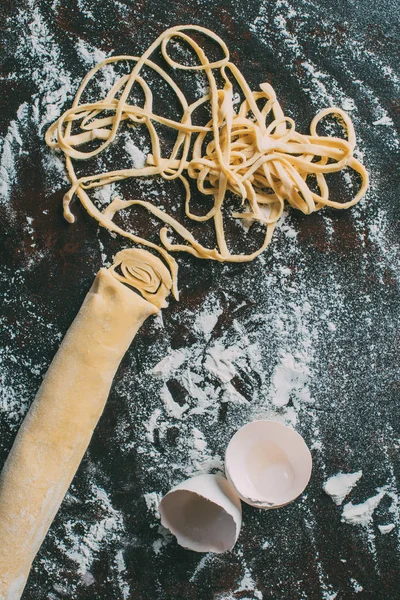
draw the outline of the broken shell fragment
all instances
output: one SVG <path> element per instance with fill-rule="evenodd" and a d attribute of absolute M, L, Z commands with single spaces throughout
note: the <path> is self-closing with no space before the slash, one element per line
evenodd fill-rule
<path fill-rule="evenodd" d="M 241 506 L 240 499 L 253 506 L 260 508 L 278 508 L 291 502 L 303 492 L 311 476 L 312 464 L 311 454 L 302 437 L 295 431 L 279 422 L 270 420 L 252 421 L 239 429 L 232 438 L 226 451 L 225 464 L 227 479 L 219 475 L 206 474 L 194 477 L 183 482 L 174 488 L 164 496 L 159 505 L 162 525 L 169 529 L 176 537 L 179 544 L 185 548 L 199 552 L 208 552 L 221 553 L 231 549 L 235 544 L 241 528 Z"/>
<path fill-rule="evenodd" d="M 269 420 L 259 420 L 248 423 L 235 433 L 228 446 L 225 458 L 225 468 L 227 477 L 242 500 L 253 506 L 266 509 L 282 507 L 295 499 L 304 491 L 310 478 L 312 469 L 312 461 L 311 454 L 302 437 L 297 432 L 277 421 Z"/>
<path fill-rule="evenodd" d="M 240 531 L 242 518 L 240 500 L 230 484 L 224 477 L 217 475 L 205 474 L 188 479 L 169 491 L 162 499 L 159 505 L 162 525 L 170 530 L 172 534 L 176 536 L 178 543 L 185 548 L 199 552 L 207 552 L 222 553 L 233 548 L 235 544 Z"/>

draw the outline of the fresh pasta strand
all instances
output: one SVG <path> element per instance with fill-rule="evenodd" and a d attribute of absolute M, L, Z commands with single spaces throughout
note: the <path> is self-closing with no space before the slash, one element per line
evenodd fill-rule
<path fill-rule="evenodd" d="M 168 253 L 179 251 L 189 253 L 199 258 L 231 262 L 250 262 L 267 247 L 286 203 L 306 214 L 310 214 L 326 206 L 342 209 L 355 205 L 363 196 L 368 188 L 368 174 L 365 168 L 354 156 L 356 137 L 351 119 L 342 109 L 333 107 L 322 110 L 311 122 L 309 136 L 297 132 L 293 120 L 285 116 L 271 84 L 261 83 L 259 91 L 252 91 L 242 73 L 230 60 L 228 48 L 219 36 L 204 27 L 192 25 L 172 27 L 160 35 L 141 57 L 119 56 L 108 58 L 93 68 L 83 79 L 71 107 L 46 131 L 46 142 L 50 147 L 59 149 L 64 153 L 71 187 L 64 198 L 64 217 L 70 222 L 75 221 L 69 205 L 76 194 L 84 207 L 101 225 L 160 253 L 171 270 L 174 296 L 178 298 L 176 260 Z M 159 175 L 168 180 L 180 179 L 185 189 L 185 213 L 188 218 L 197 222 L 213 221 L 218 248 L 207 248 L 195 239 L 191 232 L 174 218 L 148 201 L 116 199 L 101 212 L 89 197 L 88 190 L 133 177 L 141 177 Z M 123 121 L 136 125 L 145 125 L 150 136 L 151 150 L 144 167 L 118 170 L 77 177 L 73 161 L 89 159 L 105 151 L 115 139 Z M 265 238 L 259 249 L 249 254 L 233 254 L 226 241 L 222 212 L 228 191 L 240 197 L 243 211 L 231 213 L 234 218 L 261 222 L 265 227 Z M 160 232 L 161 247 L 114 224 L 113 218 L 117 212 L 134 205 L 142 206 L 176 232 L 185 242 L 181 244 L 169 242 L 166 226 Z M 207 79 L 209 90 L 204 96 L 190 104 L 178 84 L 166 71 L 150 58 L 158 48 L 166 63 L 175 70 L 202 71 Z M 93 102 L 80 104 L 81 97 L 91 80 L 102 67 L 122 61 L 133 63 L 130 73 L 119 78 L 105 96 Z M 153 94 L 143 75 L 143 66 L 157 73 L 169 87 L 180 105 L 182 116 L 179 120 L 156 113 L 153 107 Z M 360 175 L 361 185 L 355 196 L 344 203 L 331 199 L 326 175 L 349 167 Z M 207 214 L 199 216 L 192 212 L 189 178 L 195 180 L 200 193 L 214 197 L 214 204 Z M 197 57 L 198 64 L 186 65 L 173 60 L 169 52 L 169 43 L 174 39 L 187 44 Z M 338 118 L 347 139 L 318 135 L 317 128 L 320 122 L 330 115 Z M 217 43 L 223 58 L 211 62 L 202 48 L 189 33 L 199 33 Z M 164 155 L 156 128 L 157 122 L 176 132 L 175 145 L 169 155 Z M 210 107 L 211 117 L 202 125 L 194 124 L 193 117 L 204 104 Z M 141 105 L 128 103 L 133 84 L 140 85 L 144 99 Z M 244 99 L 236 111 L 234 106 L 232 81 L 238 86 Z M 95 140 L 99 142 L 98 148 L 90 150 L 81 149 L 82 145 Z M 310 188 L 310 176 L 316 183 L 316 191 Z"/>

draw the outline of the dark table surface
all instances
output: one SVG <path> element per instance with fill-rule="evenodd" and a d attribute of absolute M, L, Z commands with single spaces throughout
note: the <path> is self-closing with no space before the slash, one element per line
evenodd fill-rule
<path fill-rule="evenodd" d="M 97 269 L 127 243 L 109 236 L 76 205 L 77 224 L 69 225 L 62 218 L 61 201 L 67 186 L 61 162 L 44 144 L 43 135 L 49 123 L 67 108 L 83 74 L 104 56 L 121 53 L 140 55 L 163 29 L 174 24 L 196 23 L 212 28 L 222 36 L 254 90 L 263 80 L 272 83 L 287 115 L 305 132 L 316 111 L 333 104 L 347 109 L 355 122 L 359 154 L 371 174 L 371 189 L 358 206 L 347 211 L 327 211 L 307 217 L 289 210 L 263 257 L 250 264 L 231 266 L 180 258 L 180 303 L 172 301 L 161 318 L 147 321 L 121 364 L 106 408 L 81 467 L 38 555 L 23 600 L 99 599 L 212 600 L 271 598 L 282 600 L 394 600 L 400 597 L 399 465 L 400 433 L 398 342 L 398 165 L 399 80 L 398 75 L 399 12 L 395 0 L 312 0 L 181 2 L 105 0 L 3 1 L 1 6 L 1 153 L 0 182 L 2 311 L 1 328 L 0 466 L 4 462 L 18 427 L 62 338 L 76 314 Z M 314 468 L 311 483 L 299 501 L 277 511 L 263 512 L 244 506 L 244 525 L 236 549 L 223 555 L 201 555 L 181 549 L 159 524 L 156 498 L 190 474 L 221 470 L 223 453 L 234 430 L 253 418 L 265 416 L 289 422 L 303 435 L 313 452 Z M 321 488 L 330 475 L 360 471 L 364 475 L 340 507 Z M 382 491 L 382 499 L 368 522 L 354 525 L 341 521 L 344 503 L 361 504 Z M 235 367 L 230 387 L 208 368 L 211 351 Z M 144 198 L 151 193 L 180 198 L 181 189 L 157 180 L 135 190 Z M 151 369 L 168 354 L 182 363 L 156 378 Z M 282 384 L 287 392 L 286 404 L 278 407 Z M 385 536 L 377 526 L 391 524 L 395 527 Z"/>

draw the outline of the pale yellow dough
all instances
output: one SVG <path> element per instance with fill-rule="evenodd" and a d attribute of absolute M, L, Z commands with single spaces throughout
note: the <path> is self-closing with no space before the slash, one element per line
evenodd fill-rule
<path fill-rule="evenodd" d="M 256 90 L 251 89 L 245 77 L 231 60 L 227 46 L 217 34 L 201 26 L 187 25 L 173 27 L 163 32 L 141 56 L 112 56 L 93 68 L 83 79 L 72 104 L 46 132 L 46 143 L 64 153 L 71 187 L 64 198 L 64 216 L 71 223 L 75 220 L 69 205 L 76 195 L 90 215 L 101 225 L 135 242 L 157 250 L 170 267 L 173 279 L 173 294 L 177 298 L 177 264 L 169 252 L 187 252 L 199 258 L 227 262 L 249 262 L 260 254 L 270 242 L 276 225 L 287 203 L 308 215 L 327 206 L 338 209 L 349 208 L 359 201 L 368 190 L 368 172 L 355 156 L 356 137 L 351 119 L 342 109 L 335 107 L 323 109 L 311 121 L 309 134 L 298 133 L 294 120 L 285 115 L 272 86 L 265 82 Z M 155 176 L 170 180 L 178 179 L 183 186 L 185 214 L 189 221 L 213 223 L 217 243 L 215 247 L 205 247 L 181 221 L 152 202 L 143 200 L 114 198 L 110 205 L 99 208 L 90 196 L 90 190 L 133 177 Z M 106 151 L 118 137 L 118 133 L 126 123 L 130 127 L 145 127 L 151 141 L 151 150 L 143 167 L 117 169 L 78 176 L 77 165 Z M 233 193 L 242 204 L 231 212 L 232 217 L 262 224 L 265 230 L 264 240 L 256 251 L 240 253 L 232 251 L 225 234 L 224 205 L 230 202 L 228 192 Z M 139 237 L 128 227 L 118 225 L 114 220 L 115 214 L 132 206 L 141 206 L 165 224 L 160 233 L 161 246 Z M 81 102 L 88 87 L 103 67 L 121 66 L 128 65 L 129 72 L 117 78 L 114 84 L 95 101 Z M 329 175 L 346 169 L 358 173 L 360 184 L 345 203 L 331 197 Z M 182 70 L 203 72 L 207 89 L 204 95 L 190 103 L 179 84 L 179 74 Z M 162 109 L 155 110 L 153 99 L 161 93 L 148 76 L 151 71 L 157 82 L 163 79 L 180 108 L 181 118 L 174 118 Z M 207 213 L 197 214 L 192 211 L 189 179 L 195 180 L 199 192 L 213 198 L 213 204 Z M 319 135 L 319 123 L 330 116 L 340 121 L 344 137 Z M 172 59 L 170 49 L 173 43 L 181 44 L 184 50 L 190 49 L 195 57 L 195 64 L 178 63 Z M 167 126 L 175 136 L 174 147 L 168 151 L 159 132 L 158 125 Z M 197 41 L 199 34 L 208 46 L 211 42 L 219 48 L 219 58 L 213 62 L 209 59 L 202 44 Z M 150 58 L 159 51 L 172 71 L 168 71 Z M 167 234 L 167 228 L 176 232 L 181 241 L 172 244 Z M 199 116 L 199 109 L 209 108 L 210 117 Z M 143 101 L 136 100 L 135 91 L 139 88 Z"/>
<path fill-rule="evenodd" d="M 113 270 L 101 269 L 51 364 L 35 399 L 20 429 L 0 477 L 0 600 L 18 600 L 23 590 L 34 558 L 67 491 L 90 441 L 94 429 L 103 411 L 113 379 L 122 358 L 145 319 L 158 311 L 170 289 L 170 275 L 159 259 L 142 250 L 128 250 L 116 261 L 124 266 L 124 259 L 136 274 L 135 280 L 129 282 L 142 291 L 147 291 L 147 299 L 155 298 L 155 304 L 144 299 L 117 279 Z"/>

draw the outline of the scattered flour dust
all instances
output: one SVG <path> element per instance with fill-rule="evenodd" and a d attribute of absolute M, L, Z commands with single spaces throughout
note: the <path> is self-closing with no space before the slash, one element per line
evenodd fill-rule
<path fill-rule="evenodd" d="M 158 510 L 158 506 L 161 500 L 162 496 L 161 494 L 153 491 L 154 492 L 149 492 L 144 494 L 144 498 L 146 505 L 148 509 L 152 514 L 158 518 L 160 517 Z"/>
<path fill-rule="evenodd" d="M 185 361 L 187 357 L 186 353 L 181 350 L 171 350 L 168 355 L 156 364 L 151 370 L 151 374 L 155 377 L 163 379 L 167 379 L 171 377 L 173 373 L 179 369 Z"/>
<path fill-rule="evenodd" d="M 59 542 L 59 548 L 64 551 L 65 555 L 76 563 L 79 575 L 83 575 L 90 571 L 90 568 L 98 552 L 104 550 L 104 546 L 111 541 L 116 539 L 124 530 L 123 516 L 113 508 L 105 490 L 104 490 L 92 484 L 92 496 L 88 501 L 89 504 L 95 504 L 102 516 L 96 522 L 90 523 L 82 523 L 78 521 L 69 520 L 64 526 L 66 534 L 66 542 L 62 541 Z M 84 528 L 84 533 L 82 534 L 82 524 Z"/>
<path fill-rule="evenodd" d="M 160 396 L 163 402 L 166 411 L 168 415 L 177 419 L 181 419 L 182 415 L 189 409 L 189 405 L 186 401 L 182 406 L 174 400 L 167 386 L 168 385 L 163 385 L 163 386 L 160 392 Z"/>
<path fill-rule="evenodd" d="M 341 472 L 336 475 L 331 476 L 325 483 L 323 486 L 325 493 L 329 495 L 337 505 L 341 505 L 346 496 L 350 493 L 362 476 L 362 471 L 358 471 L 358 472 L 346 474 Z"/>
<path fill-rule="evenodd" d="M 198 576 L 212 559 L 213 559 L 213 554 L 211 553 L 206 553 L 200 560 L 193 573 L 190 578 L 190 582 L 194 582 L 197 578 Z"/>
<path fill-rule="evenodd" d="M 138 148 L 133 142 L 129 136 L 126 137 L 124 148 L 126 153 L 130 158 L 132 163 L 132 168 L 139 169 L 144 167 L 146 160 L 146 156 L 143 151 Z"/>
<path fill-rule="evenodd" d="M 342 513 L 342 522 L 353 525 L 360 525 L 366 527 L 372 522 L 373 514 L 376 509 L 385 495 L 386 491 L 379 491 L 376 495 L 359 504 L 354 505 L 350 502 L 344 505 Z"/>
<path fill-rule="evenodd" d="M 363 591 L 364 589 L 358 582 L 356 579 L 352 578 L 350 578 L 350 582 L 352 586 L 355 593 L 359 593 Z"/>
<path fill-rule="evenodd" d="M 95 578 L 91 569 L 98 556 L 106 550 L 111 554 L 115 552 L 112 569 L 123 600 L 128 600 L 130 596 L 130 587 L 125 578 L 126 568 L 123 549 L 120 541 L 125 532 L 125 527 L 123 515 L 113 507 L 106 491 L 92 482 L 90 492 L 86 502 L 87 518 L 71 519 L 64 524 L 64 535 L 59 539 L 55 541 L 59 551 L 76 565 L 76 572 L 84 586 L 89 587 L 95 583 Z M 56 578 L 54 588 L 64 596 L 67 592 L 74 597 L 74 590 L 79 580 L 61 586 L 60 578 Z M 54 562 L 45 558 L 42 561 L 43 566 L 50 574 L 54 572 Z M 75 503 L 79 501 L 69 492 L 66 499 L 66 503 Z"/>
<path fill-rule="evenodd" d="M 393 522 L 392 524 L 382 525 L 378 525 L 378 529 L 379 529 L 382 535 L 386 535 L 390 533 L 394 530 L 395 526 L 395 525 Z"/>
<path fill-rule="evenodd" d="M 160 555 L 165 547 L 166 547 L 175 539 L 170 532 L 159 524 L 156 524 L 156 530 L 159 537 L 154 541 L 152 545 L 153 551 L 155 555 Z M 154 527 L 154 525 L 151 526 Z"/>
<path fill-rule="evenodd" d="M 123 550 L 122 549 L 117 552 L 115 559 L 115 563 L 118 575 L 117 575 L 120 590 L 122 594 L 122 600 L 129 600 L 131 594 L 129 593 L 131 592 L 129 584 L 125 580 L 123 576 L 126 571 L 126 566 L 124 558 Z"/>
<path fill-rule="evenodd" d="M 249 568 L 245 564 L 244 572 L 243 576 L 239 583 L 237 589 L 236 587 L 235 593 L 247 592 L 251 592 L 252 598 L 259 600 L 263 600 L 263 595 L 261 591 L 257 589 L 257 587 L 251 572 Z M 242 595 L 239 597 L 243 597 Z"/>
<path fill-rule="evenodd" d="M 18 158 L 22 153 L 23 143 L 19 130 L 18 122 L 20 122 L 27 110 L 27 103 L 23 103 L 17 111 L 17 119 L 12 121 L 9 125 L 7 133 L 2 141 L 0 163 L 0 202 L 8 199 L 11 193 L 12 185 L 15 183 L 17 174 L 16 169 L 16 165 Z"/>
<path fill-rule="evenodd" d="M 100 204 L 105 206 L 109 204 L 112 200 L 116 192 L 116 188 L 115 184 L 111 184 L 96 188 L 93 193 L 93 197 L 100 202 Z"/>
<path fill-rule="evenodd" d="M 394 125 L 393 121 L 388 115 L 384 115 L 384 116 L 377 120 L 373 122 L 373 125 L 385 125 L 393 127 Z"/>
<path fill-rule="evenodd" d="M 149 419 L 145 424 L 145 427 L 147 431 L 146 436 L 149 442 L 154 442 L 154 432 L 155 430 L 158 426 L 158 420 L 161 415 L 161 411 L 159 408 L 155 408 Z"/>
<path fill-rule="evenodd" d="M 296 389 L 304 401 L 310 402 L 310 393 L 307 385 L 309 374 L 308 362 L 309 358 L 304 356 L 297 356 L 296 358 L 289 352 L 282 352 L 280 361 L 275 370 L 273 377 L 273 388 L 272 401 L 276 407 L 285 406 L 289 403 L 293 391 Z"/>
<path fill-rule="evenodd" d="M 236 359 L 240 357 L 242 353 L 240 349 L 236 346 L 228 347 L 224 347 L 221 342 L 217 342 L 208 350 L 205 364 L 205 368 L 219 380 L 222 384 L 226 384 L 231 381 L 236 374 L 236 370 L 234 364 Z"/>
<path fill-rule="evenodd" d="M 190 476 L 196 473 L 223 472 L 223 459 L 217 454 L 213 454 L 208 447 L 204 433 L 195 427 L 192 430 L 192 442 L 189 441 L 191 448 L 188 453 L 189 463 L 187 467 L 187 474 Z"/>
<path fill-rule="evenodd" d="M 213 330 L 217 323 L 219 318 L 223 311 L 220 305 L 216 305 L 212 310 L 206 308 L 201 311 L 196 318 L 194 325 L 194 329 L 199 335 L 204 335 L 206 339 L 210 338 Z"/>
<path fill-rule="evenodd" d="M 103 61 L 107 58 L 107 54 L 101 50 L 97 48 L 93 47 L 84 40 L 78 40 L 76 44 L 75 49 L 78 55 L 82 60 L 88 67 L 93 67 Z"/>

